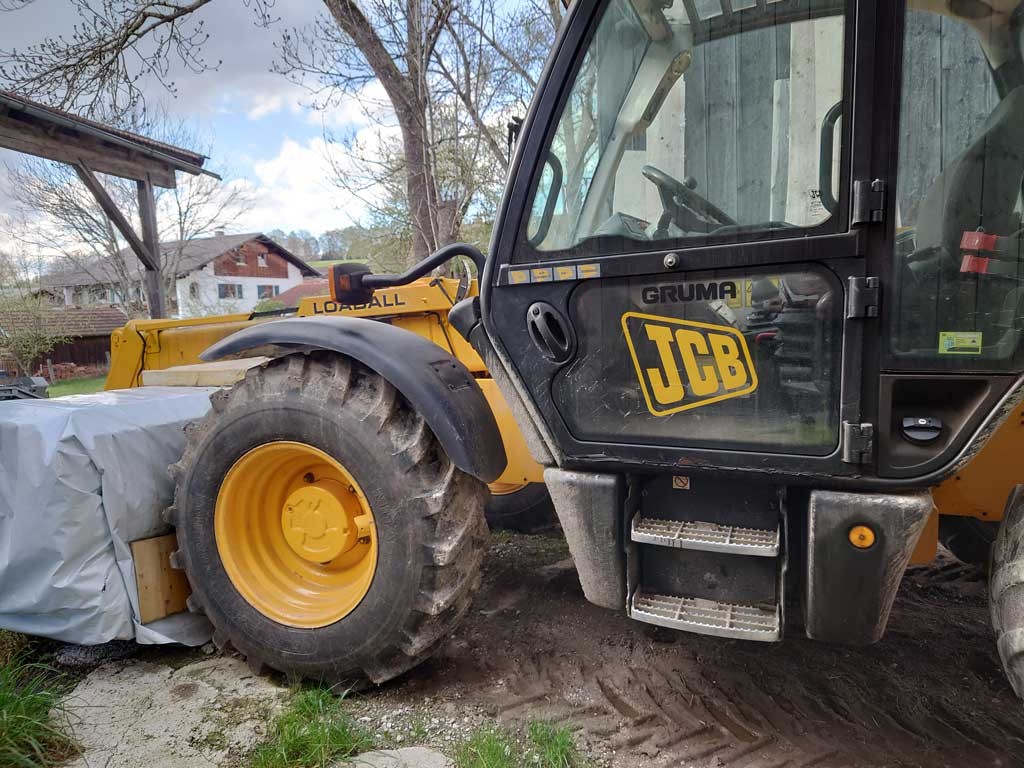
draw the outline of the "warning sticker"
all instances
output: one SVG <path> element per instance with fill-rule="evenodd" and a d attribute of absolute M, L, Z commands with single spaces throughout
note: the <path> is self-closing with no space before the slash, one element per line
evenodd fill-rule
<path fill-rule="evenodd" d="M 975 355 L 982 354 L 982 332 L 940 332 L 938 350 L 939 354 L 948 355 L 952 354 Z"/>

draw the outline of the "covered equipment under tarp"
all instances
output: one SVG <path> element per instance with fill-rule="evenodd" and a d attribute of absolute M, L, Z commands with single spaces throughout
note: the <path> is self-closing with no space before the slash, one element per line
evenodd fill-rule
<path fill-rule="evenodd" d="M 210 388 L 154 387 L 46 400 L 0 402 L 0 628 L 81 644 L 97 644 L 116 639 L 133 639 L 146 644 L 177 642 L 195 646 L 209 640 L 211 630 L 205 617 L 182 612 L 142 626 L 130 542 L 170 532 L 161 515 L 173 498 L 173 484 L 166 470 L 184 451 L 184 425 L 202 418 L 209 408 Z"/>

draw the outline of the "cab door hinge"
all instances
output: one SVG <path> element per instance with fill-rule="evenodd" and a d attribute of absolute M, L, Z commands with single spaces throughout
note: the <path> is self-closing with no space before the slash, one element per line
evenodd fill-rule
<path fill-rule="evenodd" d="M 844 463 L 855 464 L 867 464 L 872 460 L 873 448 L 874 426 L 869 423 L 854 423 L 843 421 L 842 426 L 842 459 Z"/>
<path fill-rule="evenodd" d="M 852 224 L 856 225 L 860 224 L 877 223 L 883 221 L 886 202 L 886 182 L 881 179 L 875 179 L 871 181 L 859 180 L 854 182 L 853 193 L 853 209 Z"/>
<path fill-rule="evenodd" d="M 880 281 L 878 277 L 860 277 L 850 276 L 848 280 L 848 284 L 846 308 L 846 319 L 869 317 L 877 317 L 879 313 Z"/>

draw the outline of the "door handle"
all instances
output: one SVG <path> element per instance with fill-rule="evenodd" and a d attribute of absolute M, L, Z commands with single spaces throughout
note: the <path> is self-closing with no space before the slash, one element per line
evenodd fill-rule
<path fill-rule="evenodd" d="M 534 302 L 527 311 L 527 326 L 530 337 L 543 356 L 549 360 L 559 363 L 567 361 L 573 354 L 575 347 L 575 340 L 569 325 L 558 310 L 547 302 Z"/>

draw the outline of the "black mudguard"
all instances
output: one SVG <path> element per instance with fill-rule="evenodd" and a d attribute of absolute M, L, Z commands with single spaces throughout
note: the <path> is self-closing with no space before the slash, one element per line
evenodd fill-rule
<path fill-rule="evenodd" d="M 287 352 L 326 349 L 346 355 L 369 367 L 392 384 L 424 418 L 456 467 L 485 482 L 494 482 L 504 470 L 507 460 L 499 430 L 489 405 L 471 373 L 458 359 L 428 340 L 411 332 L 373 320 L 345 317 L 315 317 L 286 319 L 259 324 L 226 337 L 201 354 L 203 360 L 212 361 L 267 347 L 275 347 Z"/>

